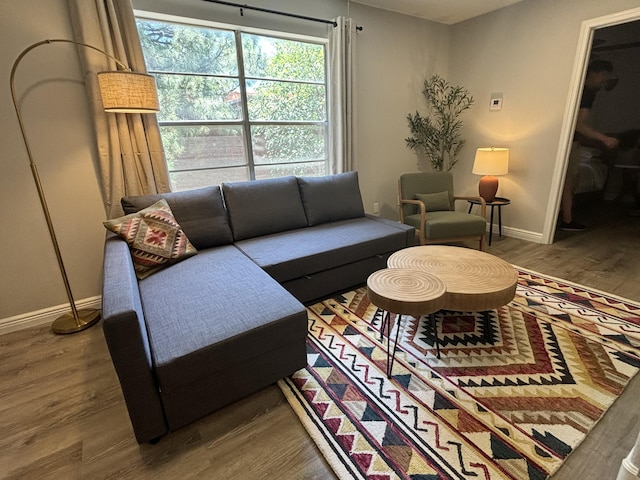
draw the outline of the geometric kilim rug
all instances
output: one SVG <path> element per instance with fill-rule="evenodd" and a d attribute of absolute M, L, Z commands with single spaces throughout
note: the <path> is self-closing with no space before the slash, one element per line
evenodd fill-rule
<path fill-rule="evenodd" d="M 516 267 L 520 276 L 516 296 L 511 303 L 484 316 L 471 312 L 439 311 L 437 324 L 441 346 L 441 359 L 437 359 L 435 347 L 425 320 L 404 316 L 391 380 L 385 374 L 387 342 L 378 340 L 383 313 L 368 301 L 364 287 L 309 306 L 308 366 L 278 383 L 286 398 L 340 479 L 526 479 L 545 479 L 557 470 L 621 393 L 640 367 L 640 304 L 569 282 Z"/>

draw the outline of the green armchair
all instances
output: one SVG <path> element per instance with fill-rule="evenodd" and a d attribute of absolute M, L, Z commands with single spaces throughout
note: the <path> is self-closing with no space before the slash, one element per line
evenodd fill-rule
<path fill-rule="evenodd" d="M 467 240 L 479 240 L 479 250 L 484 251 L 484 239 L 486 231 L 486 203 L 481 197 L 470 197 L 454 196 L 453 177 L 450 172 L 429 172 L 422 173 L 403 174 L 398 180 L 398 196 L 400 205 L 400 218 L 402 223 L 413 226 L 417 230 L 421 245 L 443 243 Z M 456 200 L 472 200 L 478 200 L 481 206 L 481 211 L 479 215 L 456 211 L 454 204 Z"/>

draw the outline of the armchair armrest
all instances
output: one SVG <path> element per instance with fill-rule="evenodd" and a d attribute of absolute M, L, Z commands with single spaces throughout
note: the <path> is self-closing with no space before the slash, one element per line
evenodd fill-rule
<path fill-rule="evenodd" d="M 481 216 L 486 219 L 486 202 L 483 197 L 477 196 L 454 196 L 454 201 L 457 200 L 468 200 L 466 201 L 472 200 L 478 202 L 481 206 Z"/>
<path fill-rule="evenodd" d="M 109 233 L 105 242 L 102 298 L 103 330 L 112 361 L 118 376 L 135 435 L 139 443 L 149 442 L 163 435 L 168 431 L 153 369 L 153 365 L 139 290 L 128 245 L 115 235 Z"/>
<path fill-rule="evenodd" d="M 408 204 L 417 205 L 420 211 L 421 217 L 421 224 L 424 224 L 424 220 L 426 212 L 426 208 L 423 202 L 419 200 L 412 200 L 399 198 L 400 205 L 400 209 L 401 222 L 404 222 L 404 212 L 402 208 L 402 204 Z"/>
<path fill-rule="evenodd" d="M 401 222 L 404 223 L 404 212 L 402 206 L 404 204 L 408 204 L 417 205 L 419 209 L 420 215 L 420 224 L 419 233 L 421 244 L 424 244 L 425 239 L 424 237 L 426 217 L 426 209 L 425 205 L 422 201 L 418 200 L 413 200 L 399 198 L 400 207 L 399 210 L 400 210 Z"/>

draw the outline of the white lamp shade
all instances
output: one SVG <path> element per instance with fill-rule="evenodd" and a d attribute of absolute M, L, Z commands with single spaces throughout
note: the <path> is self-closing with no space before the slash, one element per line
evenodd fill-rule
<path fill-rule="evenodd" d="M 477 149 L 473 166 L 472 173 L 479 175 L 489 175 L 493 176 L 498 175 L 504 175 L 508 173 L 509 152 L 508 148 L 503 148 L 490 147 L 486 148 L 479 148 Z"/>
<path fill-rule="evenodd" d="M 98 79 L 104 110 L 108 112 L 125 113 L 153 113 L 159 111 L 159 105 L 155 81 L 154 77 L 145 74 L 127 71 L 98 72 Z"/>

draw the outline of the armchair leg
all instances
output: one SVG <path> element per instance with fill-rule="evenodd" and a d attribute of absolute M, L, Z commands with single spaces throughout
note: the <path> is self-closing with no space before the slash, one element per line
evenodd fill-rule
<path fill-rule="evenodd" d="M 480 238 L 479 245 L 480 252 L 485 250 L 485 238 L 483 234 Z"/>

